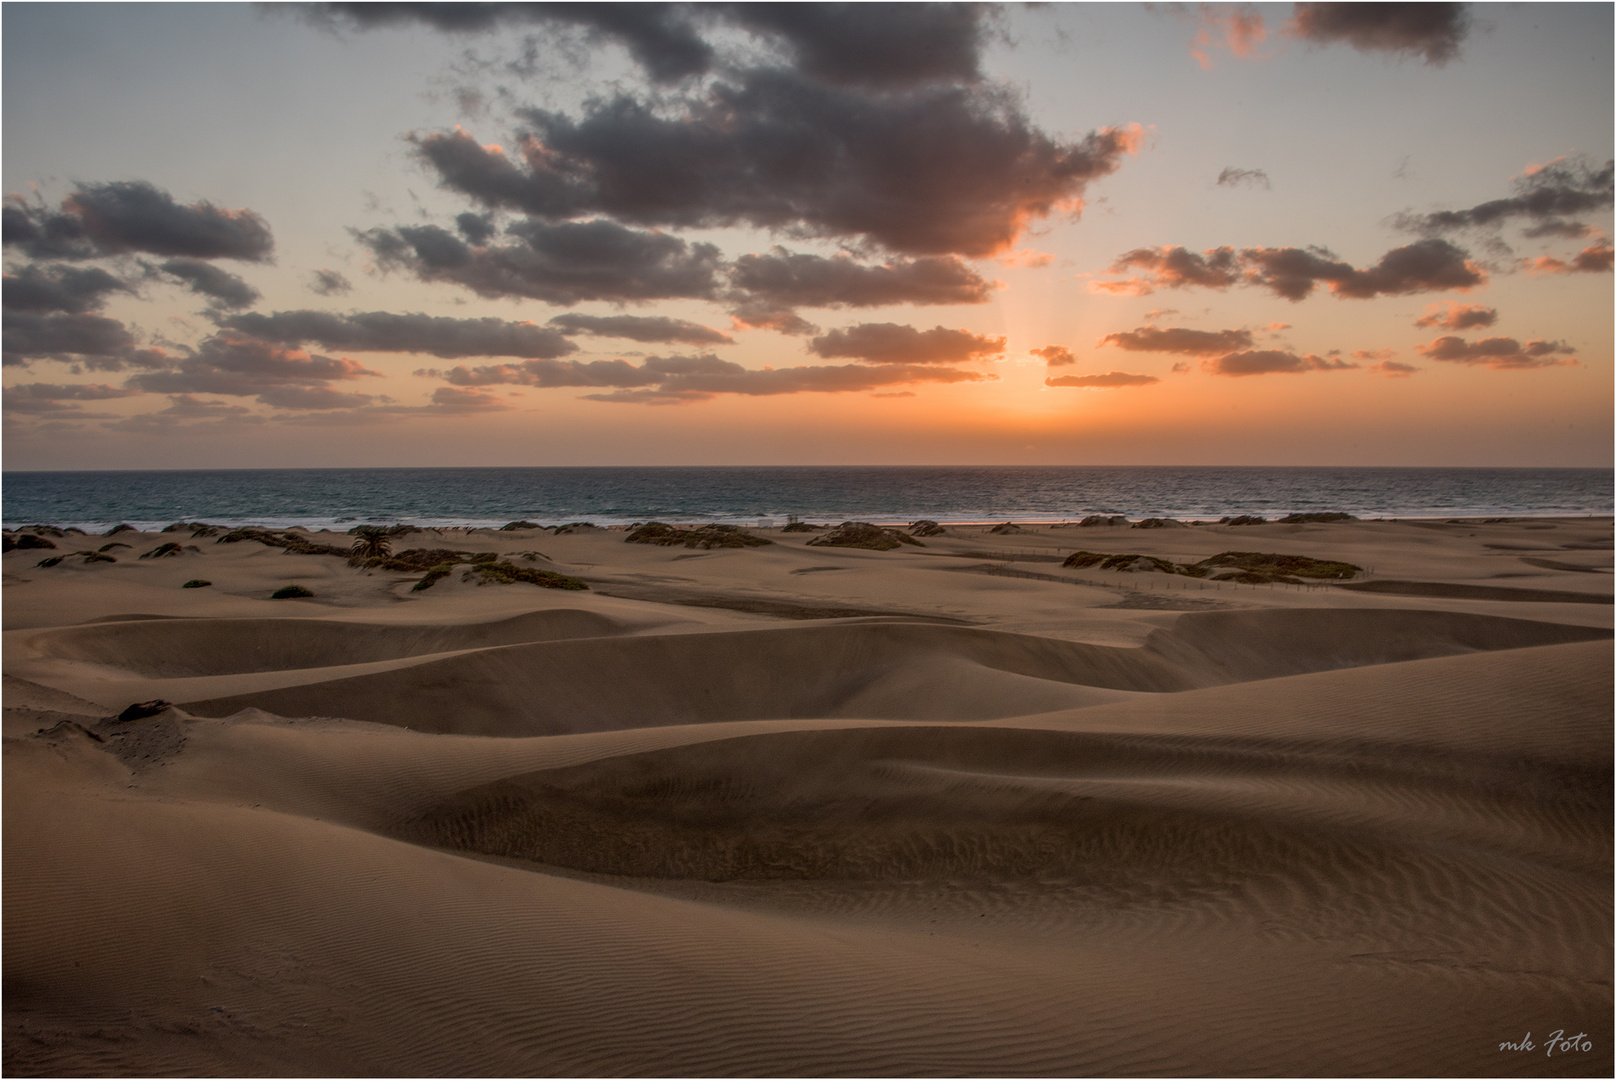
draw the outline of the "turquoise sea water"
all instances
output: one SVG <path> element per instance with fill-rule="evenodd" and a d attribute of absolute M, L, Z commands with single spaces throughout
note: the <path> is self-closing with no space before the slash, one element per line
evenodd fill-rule
<path fill-rule="evenodd" d="M 190 519 L 215 523 L 346 528 L 366 522 L 489 526 L 524 518 L 544 525 L 584 520 L 607 524 L 649 520 L 748 523 L 797 515 L 808 521 L 1060 521 L 1095 513 L 1203 519 L 1232 515 L 1341 510 L 1363 517 L 1529 516 L 1611 514 L 1613 505 L 1612 471 L 1599 469 L 1473 469 L 1146 467 L 983 467 L 665 467 L 200 470 L 186 471 L 6 472 L 0 490 L 0 514 L 8 527 L 39 523 L 103 530 L 122 521 L 144 528 Z"/>

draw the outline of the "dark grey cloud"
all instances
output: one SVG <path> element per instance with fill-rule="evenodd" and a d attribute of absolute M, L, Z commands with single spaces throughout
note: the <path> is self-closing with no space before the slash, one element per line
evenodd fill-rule
<path fill-rule="evenodd" d="M 14 274 L 5 274 L 0 292 L 0 302 L 6 311 L 60 312 L 79 314 L 99 310 L 111 293 L 132 291 L 127 283 L 102 269 L 30 264 L 22 267 Z"/>
<path fill-rule="evenodd" d="M 1138 140 L 1138 132 L 1103 129 L 1075 142 L 1057 141 L 1033 127 L 1010 90 L 994 85 L 929 85 L 879 95 L 816 84 L 779 69 L 751 69 L 721 83 L 670 115 L 627 95 L 589 102 L 580 117 L 529 109 L 517 145 L 520 164 L 498 147 L 484 147 L 463 130 L 417 137 L 417 152 L 447 186 L 492 207 L 507 207 L 550 221 L 600 213 L 641 226 L 705 227 L 744 224 L 825 236 L 867 237 L 898 253 L 988 255 L 1010 245 L 1031 221 L 1073 204 L 1088 182 L 1114 171 Z"/>
<path fill-rule="evenodd" d="M 87 313 L 8 311 L 4 315 L 0 338 L 3 342 L 3 361 L 6 366 L 25 365 L 36 359 L 49 359 L 80 363 L 94 370 L 120 370 L 130 359 L 139 355 L 136 341 L 121 321 Z"/>
<path fill-rule="evenodd" d="M 355 235 L 383 268 L 404 270 L 423 280 L 453 282 L 486 297 L 522 296 L 562 306 L 595 299 L 622 302 L 672 298 L 710 298 L 716 293 L 721 262 L 718 249 L 709 243 L 690 243 L 668 234 L 632 230 L 607 220 L 554 224 L 528 220 L 515 223 L 507 230 L 518 242 L 477 247 L 434 225 L 375 228 Z"/>
<path fill-rule="evenodd" d="M 984 3 L 743 3 L 728 6 L 727 13 L 734 22 L 750 30 L 777 37 L 791 55 L 795 68 L 807 78 L 839 85 L 892 86 L 934 81 L 971 82 L 980 78 L 979 58 L 992 8 Z"/>
<path fill-rule="evenodd" d="M 295 391 L 316 389 L 380 374 L 348 358 L 335 358 L 288 348 L 226 330 L 203 341 L 200 346 L 171 369 L 133 375 L 125 385 L 148 392 L 183 395 L 214 394 L 229 396 L 257 396 L 263 403 L 289 408 L 337 408 L 355 401 L 318 394 L 298 395 Z M 327 404 L 280 404 L 301 401 Z M 357 396 L 372 401 L 368 394 Z"/>
<path fill-rule="evenodd" d="M 307 18 L 364 29 L 410 23 L 424 24 L 442 32 L 467 33 L 536 26 L 572 26 L 623 46 L 654 80 L 673 82 L 708 71 L 713 61 L 713 49 L 700 35 L 692 18 L 698 10 L 687 4 L 647 3 L 360 3 L 316 3 L 300 9 Z"/>
<path fill-rule="evenodd" d="M 30 383 L 5 388 L 3 398 L 4 410 L 8 413 L 57 418 L 96 419 L 107 418 L 113 414 L 94 414 L 85 412 L 80 402 L 111 400 L 140 394 L 138 390 L 99 384 L 64 384 Z"/>
<path fill-rule="evenodd" d="M 991 338 L 962 330 L 937 327 L 923 332 L 909 325 L 886 323 L 868 323 L 835 330 L 813 339 L 808 346 L 810 351 L 824 358 L 848 358 L 876 364 L 952 364 L 986 359 L 1004 353 L 1005 337 Z"/>
<path fill-rule="evenodd" d="M 1386 252 L 1374 265 L 1359 270 L 1323 248 L 1244 248 L 1237 253 L 1227 246 L 1197 254 L 1180 247 L 1134 250 L 1125 254 L 1110 267 L 1115 274 L 1142 268 L 1146 273 L 1120 281 L 1095 283 L 1099 291 L 1144 295 L 1158 288 L 1206 287 L 1220 289 L 1241 283 L 1263 287 L 1286 299 L 1297 302 L 1311 294 L 1319 283 L 1327 284 L 1334 296 L 1365 299 L 1380 295 L 1397 295 L 1477 287 L 1486 281 L 1485 272 L 1460 248 L 1440 238 L 1428 238 Z"/>
<path fill-rule="evenodd" d="M 292 310 L 270 314 L 248 313 L 227 318 L 222 325 L 262 341 L 285 345 L 314 344 L 330 349 L 398 353 L 424 353 L 446 359 L 479 356 L 508 356 L 524 358 L 550 358 L 568 355 L 578 348 L 559 331 L 526 322 L 512 322 L 490 317 L 461 319 L 428 315 L 379 312 L 340 314 L 309 310 Z"/>
<path fill-rule="evenodd" d="M 576 28 L 597 42 L 611 41 L 624 47 L 655 82 L 672 83 L 709 73 L 716 64 L 715 50 L 703 33 L 715 29 L 741 28 L 781 51 L 801 75 L 830 84 L 888 86 L 933 81 L 973 81 L 979 78 L 979 55 L 992 9 L 988 4 L 904 3 L 723 3 L 699 4 L 636 3 L 317 3 L 298 10 L 315 21 L 363 29 L 414 22 L 446 33 L 465 33 L 534 28 Z"/>
<path fill-rule="evenodd" d="M 1162 328 L 1147 326 L 1131 331 L 1113 333 L 1101 339 L 1101 346 L 1109 344 L 1128 351 L 1206 356 L 1248 349 L 1254 344 L 1252 332 L 1243 329 L 1212 331 L 1201 331 L 1184 328 Z"/>
<path fill-rule="evenodd" d="M 1422 57 L 1427 63 L 1440 66 L 1458 56 L 1461 44 L 1471 27 L 1466 3 L 1297 3 L 1287 31 L 1293 36 L 1321 45 L 1346 44 L 1362 52 L 1381 51 Z"/>
<path fill-rule="evenodd" d="M 1298 374 L 1316 371 L 1356 370 L 1360 365 L 1335 358 L 1322 357 L 1312 354 L 1300 356 L 1290 352 L 1277 350 L 1245 350 L 1203 362 L 1203 366 L 1210 374 L 1237 377 L 1271 374 Z"/>
<path fill-rule="evenodd" d="M 314 272 L 310 290 L 321 296 L 345 295 L 352 290 L 352 284 L 346 276 L 334 270 L 322 269 Z"/>
<path fill-rule="evenodd" d="M 1216 182 L 1217 186 L 1260 188 L 1264 190 L 1271 190 L 1271 182 L 1265 171 L 1258 169 L 1241 169 L 1233 167 L 1226 167 L 1220 173 Z"/>
<path fill-rule="evenodd" d="M 1414 326 L 1422 328 L 1440 328 L 1452 330 L 1462 330 L 1494 325 L 1498 318 L 1497 309 L 1483 305 L 1463 305 L 1451 303 L 1440 305 L 1431 305 L 1424 316 L 1415 321 Z"/>
<path fill-rule="evenodd" d="M 503 384 L 543 387 L 601 388 L 610 392 L 584 395 L 587 399 L 619 403 L 665 404 L 701 401 L 720 394 L 767 396 L 805 392 L 856 392 L 924 382 L 974 382 L 997 378 L 982 373 L 918 364 L 806 366 L 754 371 L 711 354 L 680 357 L 649 356 L 639 366 L 620 360 L 588 362 L 545 360 L 417 373 L 440 376 L 455 387 L 480 387 Z"/>
<path fill-rule="evenodd" d="M 1529 171 L 1512 181 L 1513 194 L 1465 209 L 1418 214 L 1406 211 L 1393 219 L 1398 228 L 1431 236 L 1473 229 L 1496 229 L 1519 219 L 1532 223 L 1533 229 L 1528 235 L 1583 235 L 1588 227 L 1565 218 L 1609 208 L 1613 205 L 1613 175 L 1616 171 L 1616 163 L 1608 161 L 1598 168 L 1582 159 L 1556 161 Z"/>
<path fill-rule="evenodd" d="M 1087 375 L 1068 375 L 1046 378 L 1045 385 L 1051 387 L 1069 387 L 1095 389 L 1110 389 L 1149 385 L 1157 383 L 1161 380 L 1155 376 L 1112 371 L 1107 373 Z"/>
<path fill-rule="evenodd" d="M 1237 254 L 1233 248 L 1227 246 L 1195 253 L 1179 245 L 1159 248 L 1140 248 L 1124 253 L 1110 266 L 1110 272 L 1119 274 L 1141 269 L 1145 274 L 1117 282 L 1096 282 L 1095 288 L 1102 291 L 1146 296 L 1157 288 L 1178 288 L 1194 286 L 1222 289 L 1241 281 Z"/>
<path fill-rule="evenodd" d="M 1511 337 L 1493 337 L 1470 342 L 1448 334 L 1416 348 L 1427 359 L 1503 370 L 1536 368 L 1571 365 L 1576 362 L 1567 358 L 1577 350 L 1563 341 L 1531 340 L 1524 344 Z"/>
<path fill-rule="evenodd" d="M 844 254 L 831 257 L 795 253 L 776 247 L 771 253 L 744 255 L 734 263 L 730 278 L 734 296 L 739 302 L 732 314 L 745 325 L 799 332 L 809 326 L 793 314 L 796 307 L 836 308 L 899 305 L 973 304 L 987 302 L 994 287 L 956 256 L 930 256 L 892 259 L 881 265 L 865 265 Z"/>
<path fill-rule="evenodd" d="M 658 316 L 635 316 L 631 315 L 597 316 L 575 313 L 566 313 L 550 319 L 547 325 L 554 328 L 558 333 L 572 335 L 581 334 L 650 343 L 675 343 L 696 345 L 733 344 L 733 338 L 718 330 L 684 320 Z"/>
<path fill-rule="evenodd" d="M 273 237 L 265 220 L 251 210 L 220 208 L 205 200 L 186 205 L 176 202 L 169 193 L 141 180 L 81 185 L 55 209 L 14 199 L 3 209 L 3 243 L 37 258 L 79 259 L 130 252 L 180 258 L 264 261 L 273 251 Z"/>
<path fill-rule="evenodd" d="M 161 263 L 158 269 L 184 283 L 195 293 L 206 296 L 214 302 L 214 306 L 221 309 L 237 309 L 249 307 L 259 299 L 261 294 L 240 277 L 199 259 L 175 258 Z"/>

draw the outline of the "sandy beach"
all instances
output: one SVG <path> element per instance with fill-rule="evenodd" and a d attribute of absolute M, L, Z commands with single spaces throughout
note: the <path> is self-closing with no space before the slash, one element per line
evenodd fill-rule
<path fill-rule="evenodd" d="M 977 1074 L 1609 1075 L 1612 1070 L 1612 519 L 1601 518 L 1169 526 L 954 526 L 889 551 L 810 545 L 828 533 L 749 529 L 770 544 L 734 549 L 627 543 L 624 529 L 429 530 L 392 537 L 392 553 L 437 548 L 463 557 L 421 590 L 421 574 L 204 531 L 49 535 L 4 554 L 4 1068 L 11 1074 Z M 1352 563 L 1351 580 L 1302 577 L 1257 584 L 1190 569 L 1226 551 Z M 499 581 L 476 567 L 502 565 L 581 580 L 586 590 Z M 1122 570 L 1066 565 L 1075 551 L 1145 556 Z M 347 549 L 352 536 L 274 533 Z M 128 705 L 157 701 L 172 707 L 120 721 Z M 291 584 L 312 596 L 270 599 Z"/>

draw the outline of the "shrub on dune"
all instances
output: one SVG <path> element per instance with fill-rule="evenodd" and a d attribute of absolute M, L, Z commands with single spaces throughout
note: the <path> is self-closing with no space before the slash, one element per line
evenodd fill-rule
<path fill-rule="evenodd" d="M 843 547 L 882 551 L 892 550 L 904 544 L 925 547 L 920 541 L 895 529 L 879 527 L 865 522 L 845 522 L 826 534 L 808 541 L 808 546 Z"/>

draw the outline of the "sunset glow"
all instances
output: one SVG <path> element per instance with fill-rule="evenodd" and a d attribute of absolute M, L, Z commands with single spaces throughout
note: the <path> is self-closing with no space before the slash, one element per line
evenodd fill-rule
<path fill-rule="evenodd" d="M 8 4 L 5 9 L 5 449 L 10 469 L 236 466 L 854 463 L 1609 465 L 1612 441 L 1612 7 L 1430 5 L 1416 21 L 1338 5 L 953 7 L 645 8 L 634 32 L 565 8 L 491 6 L 470 23 L 436 21 L 430 7 Z"/>

